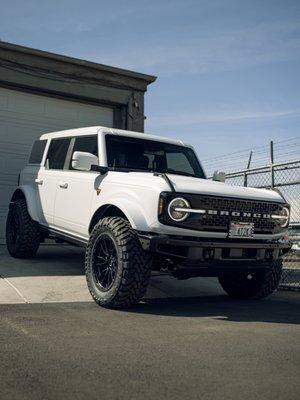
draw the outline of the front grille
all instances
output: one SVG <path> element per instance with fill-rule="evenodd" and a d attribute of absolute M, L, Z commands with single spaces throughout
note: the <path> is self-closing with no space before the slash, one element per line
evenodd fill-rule
<path fill-rule="evenodd" d="M 249 216 L 216 215 L 205 213 L 207 214 L 195 214 L 191 213 L 189 217 L 184 221 L 176 224 L 168 215 L 163 216 L 165 220 L 161 222 L 170 224 L 190 229 L 207 231 L 222 232 L 228 232 L 229 228 L 230 222 L 245 222 L 254 223 L 254 233 L 259 234 L 271 234 L 279 232 L 282 229 L 278 223 L 270 218 L 254 217 L 253 215 Z M 176 197 L 182 196 L 189 201 L 192 209 L 200 209 L 222 211 L 246 213 L 257 214 L 270 214 L 277 214 L 283 205 L 281 204 L 262 201 L 247 200 L 231 198 L 211 196 L 184 194 L 176 193 Z"/>
<path fill-rule="evenodd" d="M 252 214 L 256 213 L 261 215 L 266 214 L 275 214 L 279 211 L 280 207 L 278 204 L 274 203 L 263 202 L 215 197 L 210 197 L 199 196 L 198 198 L 194 199 L 192 208 L 200 208 L 212 210 L 236 211 L 242 213 L 247 212 Z M 245 216 L 210 215 L 206 214 L 201 217 L 201 227 L 205 230 L 228 230 L 230 222 L 247 222 L 254 223 L 254 233 L 273 233 L 277 226 L 276 222 L 273 220 L 260 217 Z"/>

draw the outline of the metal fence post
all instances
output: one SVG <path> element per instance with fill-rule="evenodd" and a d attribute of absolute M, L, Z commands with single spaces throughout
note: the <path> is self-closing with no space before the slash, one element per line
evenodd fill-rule
<path fill-rule="evenodd" d="M 247 170 L 251 169 L 250 168 L 251 161 L 252 157 L 252 151 L 250 151 L 250 153 L 247 165 Z M 248 184 L 248 176 L 247 171 L 245 171 L 244 176 L 244 186 L 247 186 Z"/>
<path fill-rule="evenodd" d="M 273 141 L 271 141 L 270 144 L 270 154 L 271 162 L 270 166 L 271 180 L 271 188 L 274 188 L 275 184 L 274 166 L 274 148 Z"/>

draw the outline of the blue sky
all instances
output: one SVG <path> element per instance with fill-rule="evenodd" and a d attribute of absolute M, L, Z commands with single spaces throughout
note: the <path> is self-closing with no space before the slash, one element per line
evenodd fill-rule
<path fill-rule="evenodd" d="M 146 131 L 171 137 L 178 137 L 192 143 L 202 159 L 210 159 L 216 156 L 267 144 L 270 139 L 277 141 L 300 136 L 300 0 L 240 0 L 130 1 L 70 0 L 34 1 L 0 0 L 0 36 L 2 40 L 151 74 L 159 76 L 157 82 L 150 86 L 146 98 Z"/>

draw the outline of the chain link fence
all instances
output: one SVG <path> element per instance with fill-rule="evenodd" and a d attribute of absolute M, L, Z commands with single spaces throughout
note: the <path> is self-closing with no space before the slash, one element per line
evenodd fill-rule
<path fill-rule="evenodd" d="M 293 242 L 292 250 L 284 257 L 284 268 L 280 288 L 291 290 L 300 290 L 300 160 L 276 164 L 273 161 L 273 147 L 271 142 L 271 160 L 269 165 L 262 167 L 250 168 L 251 154 L 248 163 L 248 169 L 226 174 L 226 183 L 233 185 L 256 187 L 257 188 L 267 188 L 279 190 L 286 200 L 291 206 L 290 237 Z"/>

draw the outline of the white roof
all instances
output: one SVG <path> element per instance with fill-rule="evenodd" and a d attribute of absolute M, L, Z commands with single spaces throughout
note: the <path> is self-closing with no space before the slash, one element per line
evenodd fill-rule
<path fill-rule="evenodd" d="M 50 132 L 42 135 L 39 139 L 45 139 L 60 138 L 77 136 L 86 135 L 97 134 L 98 130 L 102 127 L 95 126 L 91 126 L 93 127 L 88 127 L 73 129 L 63 130 L 54 132 Z"/>
<path fill-rule="evenodd" d="M 95 134 L 105 134 L 109 133 L 110 134 L 128 136 L 133 137 L 150 140 L 161 141 L 168 143 L 180 145 L 188 145 L 180 140 L 172 139 L 166 137 L 145 133 L 124 130 L 118 129 L 99 126 L 92 126 L 90 127 L 86 127 L 82 128 L 65 130 L 43 134 L 39 139 L 46 139 L 59 138 L 79 136 Z"/>

